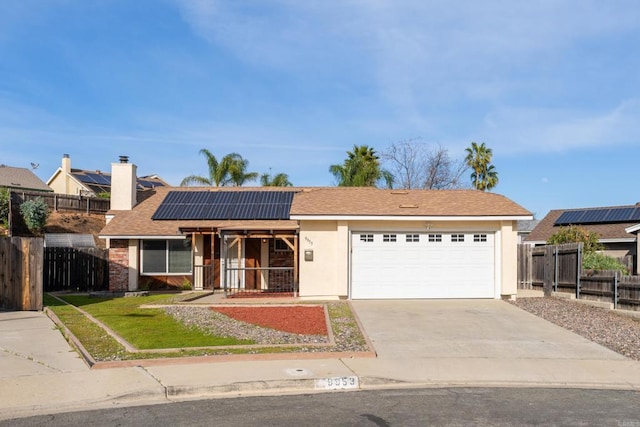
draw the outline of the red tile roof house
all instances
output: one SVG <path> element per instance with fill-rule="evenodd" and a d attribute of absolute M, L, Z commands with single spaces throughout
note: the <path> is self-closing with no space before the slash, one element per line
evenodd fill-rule
<path fill-rule="evenodd" d="M 599 235 L 599 241 L 604 247 L 604 253 L 615 258 L 633 257 L 632 273 L 640 274 L 637 259 L 639 251 L 638 233 L 640 229 L 640 203 L 635 205 L 552 210 L 548 213 L 525 239 L 523 243 L 537 245 L 544 245 L 549 238 L 564 226 L 575 225 Z"/>
<path fill-rule="evenodd" d="M 293 291 L 303 299 L 513 298 L 517 291 L 517 221 L 532 219 L 531 213 L 504 196 L 473 190 L 396 190 L 338 187 L 329 188 L 227 187 L 210 188 L 166 187 L 156 189 L 155 195 L 136 205 L 135 167 L 132 163 L 113 163 L 112 209 L 107 216 L 107 224 L 100 234 L 110 249 L 110 288 L 114 291 L 132 291 L 159 284 L 193 283 L 194 289 L 236 288 L 241 291 Z"/>

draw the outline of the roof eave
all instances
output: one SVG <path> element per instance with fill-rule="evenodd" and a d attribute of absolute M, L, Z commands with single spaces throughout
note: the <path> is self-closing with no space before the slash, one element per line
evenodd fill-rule
<path fill-rule="evenodd" d="M 511 221 L 532 219 L 533 215 L 500 215 L 492 216 L 488 215 L 482 216 L 436 216 L 432 215 L 424 216 L 374 215 L 312 215 L 299 214 L 290 216 L 290 220 L 347 220 L 386 221 L 390 220 L 401 221 Z"/>

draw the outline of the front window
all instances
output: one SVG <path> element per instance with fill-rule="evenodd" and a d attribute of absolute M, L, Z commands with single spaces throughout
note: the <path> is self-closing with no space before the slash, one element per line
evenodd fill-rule
<path fill-rule="evenodd" d="M 192 271 L 192 265 L 191 242 L 188 240 L 175 240 L 143 240 L 142 245 L 142 274 L 190 274 Z"/>

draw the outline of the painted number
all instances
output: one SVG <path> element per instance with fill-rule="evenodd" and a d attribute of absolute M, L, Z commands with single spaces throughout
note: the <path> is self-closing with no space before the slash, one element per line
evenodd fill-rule
<path fill-rule="evenodd" d="M 316 380 L 315 389 L 326 389 L 330 390 L 343 389 L 349 389 L 358 388 L 358 377 L 352 376 L 348 377 L 333 377 L 320 379 Z"/>

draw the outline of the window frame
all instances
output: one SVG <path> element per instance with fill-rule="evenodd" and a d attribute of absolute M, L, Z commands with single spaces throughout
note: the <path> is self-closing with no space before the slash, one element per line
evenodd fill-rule
<path fill-rule="evenodd" d="M 171 253 L 179 253 L 179 251 L 171 251 L 170 242 L 180 242 L 183 244 L 189 239 L 142 239 L 139 241 L 140 249 L 140 276 L 180 276 L 193 274 L 193 247 L 192 243 L 189 243 L 189 271 L 174 272 L 170 272 L 172 259 L 171 258 Z M 164 242 L 164 271 L 145 271 L 145 242 Z"/>

